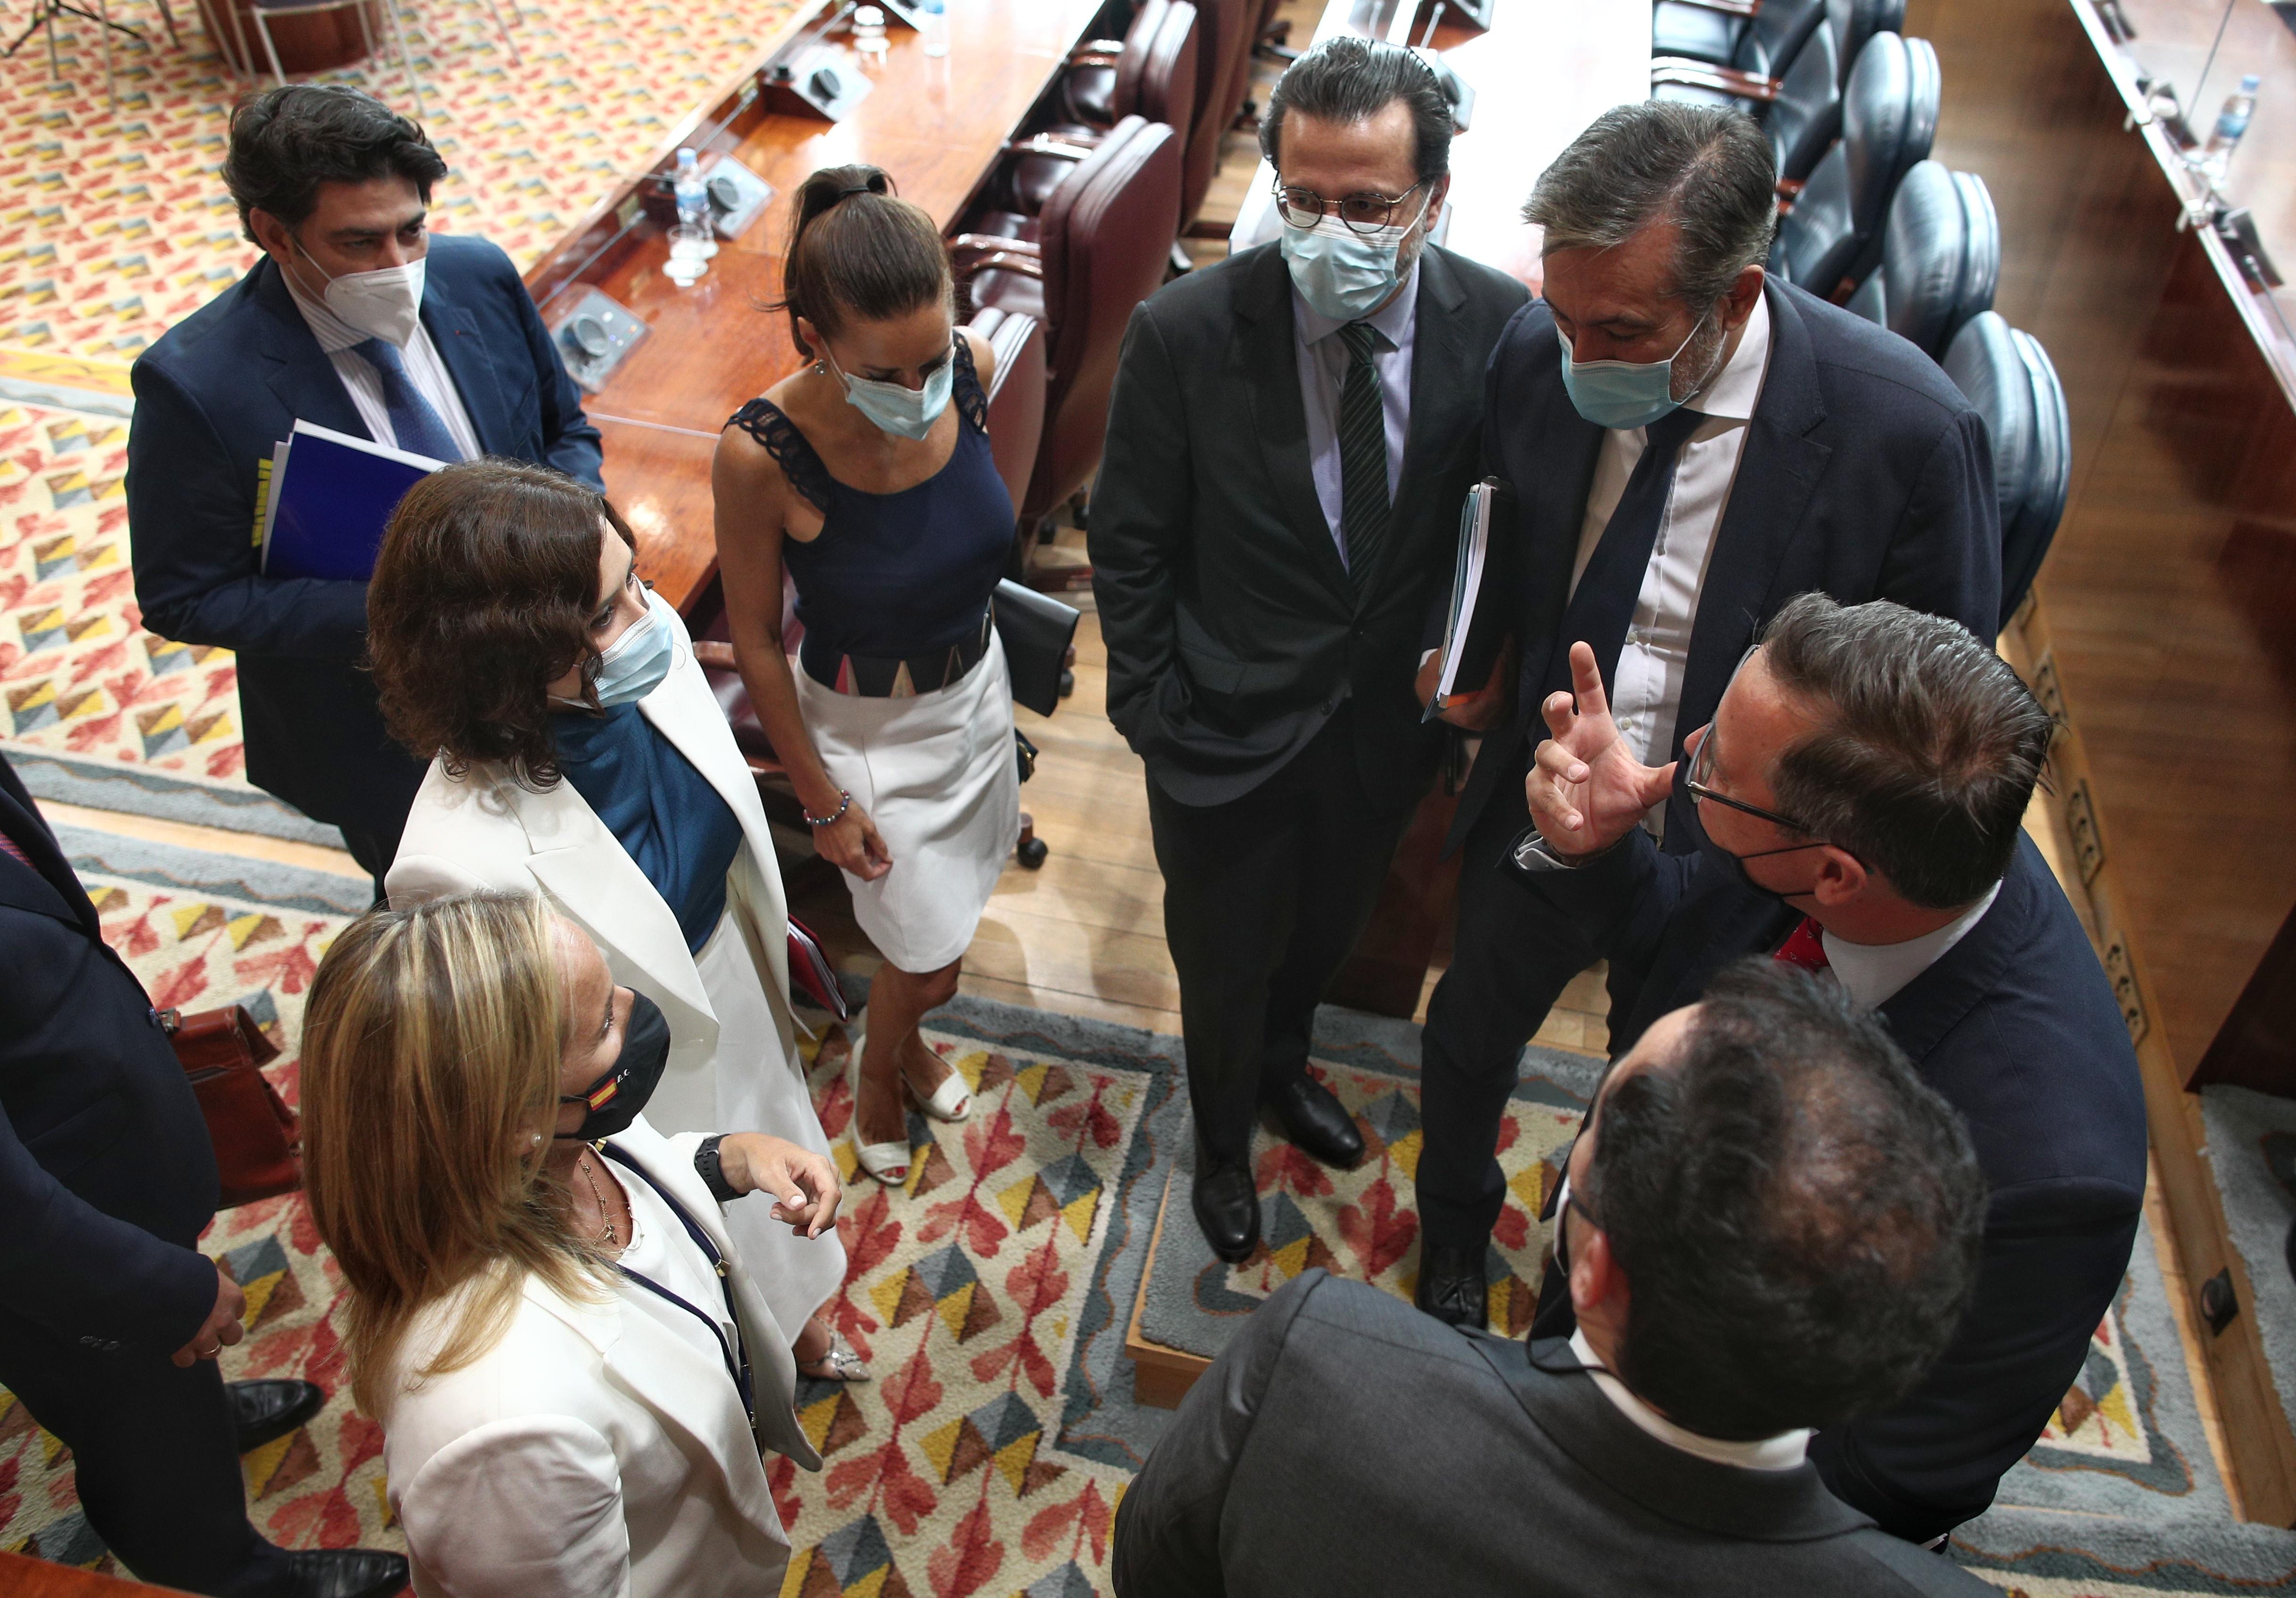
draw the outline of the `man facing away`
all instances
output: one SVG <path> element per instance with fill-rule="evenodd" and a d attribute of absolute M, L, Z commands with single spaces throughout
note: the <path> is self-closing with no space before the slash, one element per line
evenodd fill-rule
<path fill-rule="evenodd" d="M 1663 766 L 1712 709 L 1759 624 L 1793 594 L 1816 589 L 1849 604 L 1879 597 L 1960 621 L 1984 637 L 1998 618 L 2001 530 L 1983 423 L 1932 360 L 1905 341 L 1764 274 L 1775 212 L 1774 158 L 1761 131 L 1736 112 L 1653 102 L 1606 111 L 1538 179 L 1525 216 L 1543 229 L 1544 297 L 1513 318 L 1491 358 L 1483 438 L 1490 471 L 1516 490 L 1510 555 L 1483 596 L 1509 616 L 1521 662 L 1508 702 L 1484 696 L 1453 717 L 1488 729 L 1448 843 L 1464 852 L 1454 955 L 1431 1001 L 1423 1042 L 1423 1147 L 1415 1178 L 1423 1240 L 1418 1302 L 1455 1324 L 1484 1322 L 1489 1237 L 1505 1199 L 1495 1141 L 1521 1052 L 1565 984 L 1598 957 L 1573 925 L 1498 868 L 1502 853 L 1528 821 L 1521 795 L 1542 697 L 1569 685 L 1567 647 L 1587 640 L 1636 758 Z M 1670 854 L 1690 848 L 1682 795 L 1654 800 L 1644 822 Z M 1632 1007 L 1639 972 L 1616 954 L 1610 968 L 1613 1018 Z"/>
<path fill-rule="evenodd" d="M 1832 1491 L 1900 1537 L 1932 1542 L 1990 1504 L 2000 1476 L 2029 1450 L 2084 1365 L 2093 1333 L 2121 1286 L 2146 1180 L 2146 1125 L 2136 1059 L 2116 1000 L 2075 913 L 2021 824 L 2047 755 L 2053 721 L 1998 655 L 1959 624 L 1882 600 L 1849 607 L 1808 593 L 1781 608 L 1733 675 L 1710 722 L 1691 733 L 1683 773 L 1643 764 L 1617 729 L 1585 645 L 1572 648 L 1577 696 L 1557 692 L 1542 707 L 1549 730 L 1525 785 L 1535 823 L 1510 853 L 1527 885 L 1575 920 L 1597 950 L 1646 971 L 1636 1005 L 1613 1023 L 1613 1051 L 1629 1050 L 1658 1016 L 1695 999 L 1725 960 L 1756 951 L 1813 970 L 1880 1017 L 1915 1068 L 1966 1120 L 1989 1190 L 1977 1290 L 1953 1342 L 1920 1385 L 1896 1404 L 1820 1430 L 1810 1454 Z M 1686 793 L 1694 853 L 1663 853 L 1636 822 L 1671 790 Z M 1568 1331 L 1572 1306 L 1550 1273 L 1532 1336 Z"/>
<path fill-rule="evenodd" d="M 536 461 L 600 486 L 601 441 L 522 282 L 504 251 L 481 239 L 430 235 L 424 222 L 431 189 L 447 169 L 419 127 L 360 91 L 342 86 L 290 86 L 250 97 L 234 111 L 224 175 L 247 235 L 265 254 L 238 283 L 176 325 L 139 358 L 131 374 L 135 397 L 126 482 L 137 597 L 146 627 L 163 638 L 234 650 L 249 780 L 342 832 L 348 850 L 381 888 L 424 767 L 391 744 L 364 671 L 365 582 L 266 578 L 255 541 L 258 466 L 299 420 L 446 462 L 488 454 Z"/>
<path fill-rule="evenodd" d="M 1267 1300 L 1192 1390 L 1119 1509 L 1112 1570 L 1119 1598 L 1517 1593 L 1533 1598 L 1611 1594 L 1977 1594 L 1993 1591 L 1946 1561 L 1885 1535 L 1829 1494 L 1805 1455 L 1811 1430 L 1887 1405 L 1913 1383 L 1949 1339 L 1971 1287 L 1983 1189 L 1958 1117 L 1915 1077 L 1880 1023 L 1839 992 L 1772 961 L 1748 961 L 1717 976 L 1702 1003 L 1665 1016 L 1609 1072 L 1569 1160 L 1573 1201 L 1557 1221 L 1556 1249 L 1578 1318 L 1571 1334 L 1524 1344 L 1448 1327 L 1367 1286 L 1308 1271 Z"/>
<path fill-rule="evenodd" d="M 1124 347 L 1088 531 L 1096 600 L 1108 653 L 1108 713 L 1146 763 L 1148 805 L 1180 996 L 1196 1150 L 1193 1200 L 1196 1220 L 1222 1259 L 1242 1260 L 1259 1241 L 1259 1213 L 1248 1156 L 1255 1113 L 1268 1106 L 1294 1143 L 1329 1164 L 1353 1165 L 1364 1146 L 1350 1116 L 1306 1070 L 1314 1008 L 1367 919 L 1402 829 L 1432 776 L 1441 729 L 1423 725 L 1412 677 L 1431 594 L 1447 591 L 1459 509 L 1480 458 L 1476 385 L 1502 324 L 1528 297 L 1521 284 L 1427 243 L 1447 194 L 1451 112 L 1425 63 L 1402 47 L 1341 37 L 1296 61 L 1271 95 L 1260 140 L 1277 174 L 1283 238 L 1169 284 L 1135 311 Z"/>

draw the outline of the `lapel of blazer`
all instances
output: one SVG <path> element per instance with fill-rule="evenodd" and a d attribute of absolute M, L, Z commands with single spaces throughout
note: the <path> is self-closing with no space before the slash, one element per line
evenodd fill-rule
<path fill-rule="evenodd" d="M 808 1469 L 818 1469 L 821 1458 L 798 1424 L 793 1408 L 796 1374 L 792 1352 L 755 1286 L 723 1223 L 723 1213 L 674 1145 L 641 1118 L 611 1141 L 616 1149 L 637 1160 L 660 1185 L 673 1191 L 726 1263 L 743 1343 L 750 1360 L 760 1439 Z M 704 1427 L 698 1422 L 692 1384 L 675 1381 L 677 1372 L 644 1357 L 626 1340 L 603 1349 L 610 1366 L 630 1388 L 708 1443 L 747 1511 L 763 1517 L 774 1514 L 762 1468 L 745 1468 L 743 1455 L 754 1465 L 755 1451 L 742 1426 Z M 712 1395 L 726 1379 L 721 1359 L 711 1359 L 706 1379 Z M 731 1410 L 713 1399 L 701 1413 L 731 1418 Z M 686 1371 L 699 1372 L 701 1356 L 690 1349 Z M 723 1304 L 699 1306 L 716 1312 Z"/>
<path fill-rule="evenodd" d="M 710 784 L 733 811 L 742 828 L 763 901 L 751 908 L 763 912 L 770 924 L 760 928 L 766 958 L 783 999 L 788 991 L 786 904 L 773 843 L 754 776 L 742 757 L 719 706 L 692 653 L 690 641 L 680 622 L 669 676 L 639 704 L 640 711 Z"/>
<path fill-rule="evenodd" d="M 1686 663 L 1681 702 L 1702 721 L 1715 704 L 1770 605 L 1770 591 L 1788 549 L 1794 540 L 1833 449 L 1807 436 L 1825 419 L 1810 335 L 1790 296 L 1774 282 L 1764 286 L 1770 319 L 1771 346 L 1767 373 L 1708 564 Z M 1684 717 L 1675 732 L 1677 744 L 1699 723 Z"/>
<path fill-rule="evenodd" d="M 1518 736 L 1536 727 L 1540 696 L 1553 648 L 1564 615 L 1589 492 L 1606 430 L 1585 420 L 1570 403 L 1558 367 L 1531 375 L 1521 413 L 1494 424 L 1535 440 L 1529 457 L 1534 481 L 1511 484 L 1517 510 L 1524 641 L 1516 717 Z M 1546 342 L 1560 342 L 1542 301 L 1532 313 L 1546 319 Z"/>
<path fill-rule="evenodd" d="M 1428 505 L 1454 449 L 1480 411 L 1481 391 L 1464 346 L 1465 292 L 1440 248 L 1430 244 L 1422 251 L 1414 327 L 1414 349 L 1406 441 L 1390 521 L 1390 534 L 1379 556 L 1382 572 L 1403 558 L 1397 548 L 1419 537 L 1431 508 L 1435 535 L 1443 538 L 1454 531 L 1441 507 Z M 1381 591 L 1382 584 L 1369 581 L 1363 586 L 1367 604 Z"/>
<path fill-rule="evenodd" d="M 340 378 L 297 307 L 277 265 L 266 256 L 251 268 L 244 284 L 257 313 L 253 318 L 256 349 L 267 363 L 265 383 L 291 416 L 357 438 L 372 437 Z"/>
<path fill-rule="evenodd" d="M 427 272 L 421 317 L 453 380 L 483 450 L 490 454 L 509 454 L 517 441 L 511 434 L 507 399 L 473 312 L 458 298 L 453 272 L 439 270 L 452 259 L 451 251 L 434 251 Z"/>
<path fill-rule="evenodd" d="M 525 833 L 530 853 L 529 869 L 565 910 L 587 928 L 610 958 L 619 954 L 648 977 L 655 990 L 686 1006 L 715 1028 L 716 1019 L 675 914 L 644 874 L 569 780 L 562 780 L 545 792 L 519 791 L 512 806 Z"/>
<path fill-rule="evenodd" d="M 1266 245 L 1249 266 L 1236 296 L 1239 346 L 1255 429 L 1280 510 L 1308 554 L 1309 564 L 1350 611 L 1354 603 L 1353 589 L 1322 512 L 1314 486 L 1298 372 L 1289 275 L 1277 245 Z"/>

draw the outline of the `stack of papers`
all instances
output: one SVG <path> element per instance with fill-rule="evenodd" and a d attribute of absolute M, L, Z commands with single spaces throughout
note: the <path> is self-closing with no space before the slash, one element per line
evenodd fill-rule
<path fill-rule="evenodd" d="M 1464 681 L 1470 692 L 1480 689 L 1487 681 L 1510 623 L 1502 603 L 1479 604 L 1486 576 L 1504 564 L 1491 545 L 1495 515 L 1510 494 L 1506 484 L 1496 478 L 1487 478 L 1470 488 L 1462 508 L 1453 589 L 1442 647 L 1439 681 L 1423 716 L 1429 720 L 1439 713 Z"/>

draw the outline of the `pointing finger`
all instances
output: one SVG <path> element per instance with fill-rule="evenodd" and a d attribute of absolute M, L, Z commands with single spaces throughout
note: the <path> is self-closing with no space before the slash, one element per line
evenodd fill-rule
<path fill-rule="evenodd" d="M 1607 697 L 1591 646 L 1580 640 L 1570 647 L 1570 655 L 1574 691 L 1581 717 L 1601 717 L 1608 714 Z"/>

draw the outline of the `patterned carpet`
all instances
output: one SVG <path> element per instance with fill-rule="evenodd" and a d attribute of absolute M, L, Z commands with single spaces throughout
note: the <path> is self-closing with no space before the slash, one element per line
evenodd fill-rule
<path fill-rule="evenodd" d="M 936 1015 L 931 1039 L 975 1088 L 977 1113 L 955 1129 L 911 1121 L 921 1150 L 906 1192 L 856 1183 L 841 1226 L 851 1265 L 835 1314 L 878 1374 L 860 1387 L 807 1384 L 800 1417 L 826 1459 L 817 1475 L 776 1462 L 772 1484 L 797 1549 L 783 1598 L 957 1598 L 974 1594 L 1074 1598 L 1107 1591 L 1108 1533 L 1126 1481 L 1169 1419 L 1135 1404 L 1120 1347 L 1160 1197 L 1186 1139 L 1176 1039 L 965 999 Z M 2296 1535 L 2232 1523 L 2203 1439 L 2148 1239 L 2141 1242 L 2128 1289 L 2040 1447 L 2005 1481 L 2001 1504 L 1956 1538 L 1956 1555 L 2005 1590 L 2041 1598 L 2296 1591 Z M 363 897 L 355 880 L 70 828 L 64 841 L 102 912 L 108 934 L 163 1005 L 245 1001 L 290 1050 L 273 1075 L 292 1101 L 300 1004 L 319 956 Z M 398 1545 L 383 1500 L 377 1427 L 349 1408 L 334 1321 L 338 1281 L 298 1197 L 227 1212 L 205 1242 L 248 1289 L 250 1337 L 225 1357 L 227 1376 L 299 1375 L 337 1393 L 316 1422 L 247 1458 L 250 1512 L 265 1533 L 292 1546 Z M 1313 1263 L 1406 1293 L 1415 1260 L 1408 1179 L 1416 1112 L 1415 1040 L 1408 1026 L 1326 1011 L 1318 1023 L 1317 1067 L 1378 1141 L 1375 1174 L 1318 1186 L 1265 1143 L 1259 1163 L 1267 1205 L 1299 1227 L 1222 1284 L 1223 1292 L 1258 1296 Z M 109 1559 L 77 1510 L 68 1453 L 0 1393 L 0 1547 L 102 1569 Z M 851 1114 L 841 1033 L 808 1052 L 814 1097 L 833 1137 Z M 1542 1149 L 1557 1141 L 1558 1108 L 1536 1092 L 1516 1100 L 1507 1137 Z M 1507 1227 L 1523 1231 L 1513 1269 L 1527 1275 L 1544 1243 L 1525 1204 L 1511 1204 Z"/>

